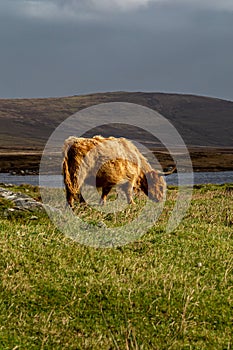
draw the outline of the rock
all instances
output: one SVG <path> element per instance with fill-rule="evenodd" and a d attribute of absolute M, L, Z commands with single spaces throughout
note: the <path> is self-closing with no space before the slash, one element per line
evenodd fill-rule
<path fill-rule="evenodd" d="M 102 221 L 101 221 L 97 223 L 97 226 L 101 228 L 107 228 L 106 224 Z"/>
<path fill-rule="evenodd" d="M 30 217 L 30 220 L 38 220 L 38 217 L 34 215 Z"/>
<path fill-rule="evenodd" d="M 35 200 L 31 197 L 27 195 L 20 192 L 14 192 L 9 190 L 5 188 L 0 187 L 0 199 L 1 197 L 10 201 L 14 203 L 14 207 L 9 209 L 3 214 L 7 216 L 12 212 L 16 210 L 33 212 L 34 211 L 46 211 L 48 214 L 53 215 L 62 215 L 61 211 L 58 209 L 42 203 Z M 36 220 L 35 218 L 31 220 Z"/>
<path fill-rule="evenodd" d="M 23 210 L 33 211 L 38 210 L 44 210 L 44 207 L 42 203 L 35 200 L 29 196 L 19 192 L 13 192 L 5 188 L 0 187 L 0 197 L 4 198 L 11 201 L 14 205 L 14 209 Z"/>

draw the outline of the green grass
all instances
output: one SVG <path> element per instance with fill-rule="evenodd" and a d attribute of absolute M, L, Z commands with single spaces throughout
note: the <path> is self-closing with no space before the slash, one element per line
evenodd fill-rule
<path fill-rule="evenodd" d="M 173 233 L 166 233 L 165 229 L 170 207 L 174 204 L 176 189 L 171 187 L 168 192 L 168 201 L 158 223 L 139 240 L 126 246 L 113 249 L 97 249 L 80 245 L 66 237 L 56 229 L 44 213 L 36 213 L 38 220 L 31 220 L 31 213 L 20 214 L 13 212 L 8 216 L 4 214 L 10 205 L 8 201 L 0 200 L 0 267 L 1 273 L 0 296 L 0 349 L 91 349 L 95 350 L 126 349 L 190 350 L 197 349 L 232 350 L 233 294 L 232 290 L 233 246 L 232 242 L 233 224 L 233 185 L 215 186 L 207 185 L 195 187 L 190 209 L 178 228 Z M 40 198 L 36 188 L 28 187 L 23 190 L 36 198 Z M 87 209 L 85 219 L 92 221 L 93 211 Z M 85 209 L 80 207 L 80 215 L 84 215 Z M 24 189 L 18 187 L 14 190 Z"/>

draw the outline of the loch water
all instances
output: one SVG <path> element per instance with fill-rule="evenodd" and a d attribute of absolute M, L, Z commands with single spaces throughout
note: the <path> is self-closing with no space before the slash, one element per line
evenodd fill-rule
<path fill-rule="evenodd" d="M 61 175 L 39 175 L 22 175 L 14 175 L 7 173 L 0 173 L 0 183 L 4 183 L 8 184 L 10 183 L 16 185 L 24 184 L 39 185 L 45 186 L 53 188 L 54 187 L 63 187 L 63 181 Z M 193 184 L 216 184 L 233 183 L 233 171 L 226 171 L 222 172 L 198 172 L 194 173 L 194 178 Z M 178 178 L 177 173 L 166 176 L 166 181 L 168 185 L 178 185 Z M 183 173 L 179 175 L 181 183 L 188 185 L 193 185 L 190 182 L 189 184 L 190 174 Z"/>

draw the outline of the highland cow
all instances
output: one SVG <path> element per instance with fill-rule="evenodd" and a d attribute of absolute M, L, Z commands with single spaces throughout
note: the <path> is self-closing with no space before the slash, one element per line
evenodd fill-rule
<path fill-rule="evenodd" d="M 109 193 L 114 186 L 119 185 L 125 193 L 129 204 L 134 204 L 133 195 L 133 191 L 141 190 L 151 199 L 157 202 L 161 202 L 164 199 L 166 190 L 166 183 L 163 176 L 171 173 L 175 170 L 166 173 L 154 170 L 146 159 L 132 142 L 124 138 L 94 136 L 93 138 L 77 138 L 72 136 L 65 140 L 63 152 L 64 157 L 63 162 L 63 172 L 67 203 L 72 207 L 76 198 L 81 202 L 85 201 L 81 194 L 81 189 L 84 183 L 95 186 L 98 189 L 102 189 L 102 193 L 100 202 L 104 204 Z"/>

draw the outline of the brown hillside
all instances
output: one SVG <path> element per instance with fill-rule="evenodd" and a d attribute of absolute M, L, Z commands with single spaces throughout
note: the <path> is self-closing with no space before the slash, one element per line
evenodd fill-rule
<path fill-rule="evenodd" d="M 129 102 L 142 105 L 158 111 L 169 120 L 177 129 L 190 149 L 196 149 L 196 154 L 203 151 L 203 147 L 213 151 L 212 157 L 216 155 L 215 148 L 224 149 L 225 155 L 233 152 L 228 149 L 233 149 L 233 102 L 212 98 L 199 96 L 175 94 L 132 92 L 111 92 L 69 97 L 57 98 L 31 99 L 0 99 L 0 153 L 6 153 L 3 166 L 3 156 L 0 166 L 3 170 L 8 167 L 14 167 L 14 161 L 8 162 L 9 152 L 13 152 L 18 151 L 23 152 L 42 151 L 47 140 L 55 128 L 67 117 L 80 110 L 100 103 L 113 102 Z M 111 129 L 104 132 L 119 135 L 119 130 Z M 227 162 L 229 166 L 233 168 L 233 163 L 228 158 Z M 38 154 L 35 162 L 38 163 Z M 219 162 L 215 158 L 214 163 Z M 130 137 L 130 130 L 127 131 Z"/>

